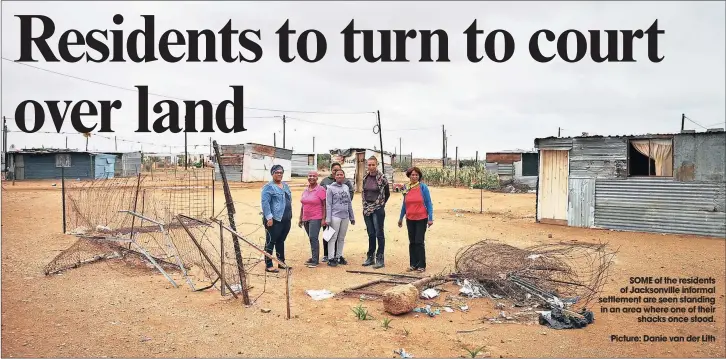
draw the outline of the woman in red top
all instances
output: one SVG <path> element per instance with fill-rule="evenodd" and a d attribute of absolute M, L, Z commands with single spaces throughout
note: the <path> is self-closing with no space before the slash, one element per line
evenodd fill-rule
<path fill-rule="evenodd" d="M 404 188 L 403 193 L 404 198 L 398 226 L 402 227 L 403 218 L 406 217 L 406 221 L 409 240 L 409 244 L 410 266 L 408 271 L 415 271 L 424 272 L 426 267 L 425 250 L 424 239 L 427 228 L 433 225 L 433 207 L 428 187 L 419 181 L 423 179 L 422 171 L 417 167 L 412 167 L 406 171 L 406 175 L 410 179 L 410 183 Z"/>

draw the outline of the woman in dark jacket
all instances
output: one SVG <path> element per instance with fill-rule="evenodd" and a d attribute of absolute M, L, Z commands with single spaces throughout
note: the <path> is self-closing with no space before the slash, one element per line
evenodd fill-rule
<path fill-rule="evenodd" d="M 428 187 L 424 184 L 420 182 L 423 177 L 421 170 L 417 166 L 406 170 L 406 175 L 410 179 L 410 183 L 405 186 L 403 193 L 403 203 L 398 224 L 399 228 L 402 227 L 402 222 L 405 215 L 409 241 L 410 266 L 408 271 L 415 271 L 424 272 L 426 267 L 425 248 L 424 242 L 426 229 L 433 224 L 433 207 Z"/>

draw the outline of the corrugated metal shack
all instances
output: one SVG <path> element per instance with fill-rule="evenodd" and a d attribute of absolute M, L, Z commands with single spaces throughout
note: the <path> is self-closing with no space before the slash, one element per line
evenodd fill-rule
<path fill-rule="evenodd" d="M 331 157 L 331 161 L 340 163 L 342 168 L 345 173 L 347 178 L 354 182 L 356 187 L 356 192 L 362 192 L 363 178 L 367 169 L 366 163 L 368 158 L 375 156 L 379 162 L 379 171 L 380 169 L 380 163 L 384 163 L 385 174 L 390 184 L 393 184 L 393 177 L 394 169 L 392 164 L 396 155 L 383 151 L 383 160 L 380 153 L 382 152 L 363 148 L 350 148 L 348 149 L 338 149 L 330 150 Z"/>
<path fill-rule="evenodd" d="M 34 179 L 59 179 L 61 175 L 61 166 L 65 164 L 64 174 L 68 178 L 90 179 L 95 178 L 110 178 L 124 176 L 135 176 L 141 169 L 141 152 L 121 153 L 100 153 L 67 149 L 58 149 L 42 148 L 40 149 L 26 149 L 8 152 L 8 168 L 11 177 L 17 180 Z"/>
<path fill-rule="evenodd" d="M 538 222 L 618 230 L 699 235 L 726 238 L 726 177 L 725 173 L 726 151 L 726 133 L 722 129 L 710 132 L 606 137 L 592 136 L 561 138 L 537 138 L 534 143 L 540 154 L 536 217 Z"/>
<path fill-rule="evenodd" d="M 292 176 L 303 177 L 307 177 L 307 174 L 311 171 L 315 171 L 317 167 L 316 155 L 307 153 L 293 153 L 291 160 L 292 172 Z"/>
<path fill-rule="evenodd" d="M 215 163 L 215 178 L 221 181 L 221 176 L 219 170 L 219 165 L 224 166 L 228 181 L 233 182 L 266 182 L 272 179 L 270 171 L 273 165 L 279 164 L 283 166 L 284 170 L 283 181 L 290 181 L 292 170 L 292 150 L 251 143 L 246 144 L 232 145 L 220 145 L 220 158 L 219 163 Z"/>
<path fill-rule="evenodd" d="M 490 152 L 485 154 L 486 166 L 487 171 L 498 175 L 500 181 L 505 181 L 513 179 L 517 181 L 528 185 L 531 187 L 536 187 L 539 164 L 539 154 L 535 151 L 504 151 L 500 152 Z"/>

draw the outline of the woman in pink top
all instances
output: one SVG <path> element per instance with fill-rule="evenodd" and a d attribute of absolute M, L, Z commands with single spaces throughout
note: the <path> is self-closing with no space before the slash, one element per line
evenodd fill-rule
<path fill-rule="evenodd" d="M 307 267 L 312 268 L 317 267 L 319 260 L 319 244 L 318 240 L 321 227 L 327 225 L 324 218 L 326 211 L 326 189 L 317 184 L 318 178 L 318 174 L 315 170 L 308 173 L 308 180 L 309 184 L 305 189 L 301 197 L 302 204 L 298 226 L 304 228 L 309 237 L 312 253 L 312 257 L 305 263 Z"/>

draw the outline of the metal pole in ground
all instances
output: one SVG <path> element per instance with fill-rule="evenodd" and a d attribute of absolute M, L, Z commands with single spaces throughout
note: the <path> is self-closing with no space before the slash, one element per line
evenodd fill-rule
<path fill-rule="evenodd" d="M 66 212 L 65 195 L 65 191 L 64 170 L 64 166 L 61 167 L 61 172 L 62 202 L 62 209 L 63 217 L 62 215 L 63 227 L 63 232 L 65 235 L 66 231 Z"/>
<path fill-rule="evenodd" d="M 230 228 L 236 231 L 236 227 L 234 215 L 236 213 L 224 167 L 220 161 L 221 156 L 219 146 L 215 139 L 213 142 L 214 149 L 222 180 Z M 249 306 L 250 302 L 247 285 L 246 274 L 243 264 L 243 261 L 238 236 L 234 234 L 232 236 L 236 259 L 239 275 L 242 295 L 244 304 Z"/>

